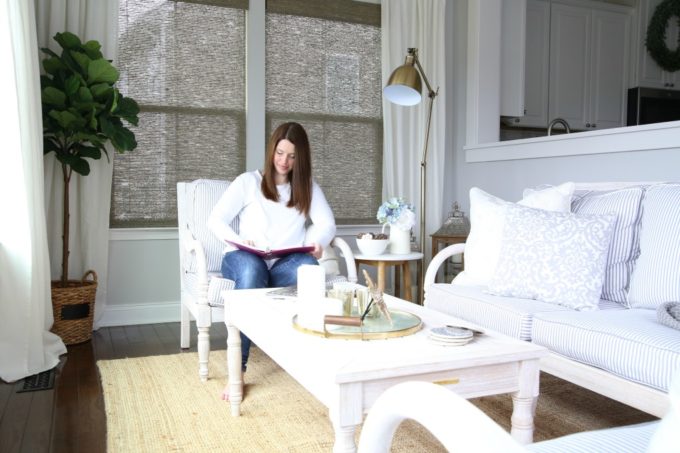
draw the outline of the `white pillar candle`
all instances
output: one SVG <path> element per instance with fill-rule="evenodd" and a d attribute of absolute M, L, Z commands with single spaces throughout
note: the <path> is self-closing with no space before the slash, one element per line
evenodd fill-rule
<path fill-rule="evenodd" d="M 318 301 L 325 296 L 325 271 L 323 267 L 319 265 L 300 265 L 297 270 L 297 295 L 299 301 L 306 301 L 313 300 Z"/>
<path fill-rule="evenodd" d="M 324 311 L 322 302 L 325 298 L 325 271 L 323 267 L 319 265 L 301 265 L 297 271 L 297 301 L 298 323 L 303 327 L 314 330 L 323 330 L 323 321 Z"/>

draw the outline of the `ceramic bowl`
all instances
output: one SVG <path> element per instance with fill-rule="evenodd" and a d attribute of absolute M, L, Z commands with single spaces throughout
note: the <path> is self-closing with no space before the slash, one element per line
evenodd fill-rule
<path fill-rule="evenodd" d="M 389 243 L 389 239 L 361 239 L 357 238 L 356 241 L 357 246 L 361 253 L 365 255 L 379 255 L 384 253 Z"/>

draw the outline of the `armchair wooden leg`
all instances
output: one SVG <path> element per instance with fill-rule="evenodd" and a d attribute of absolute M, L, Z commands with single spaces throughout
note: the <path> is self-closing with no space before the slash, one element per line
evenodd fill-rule
<path fill-rule="evenodd" d="M 198 345 L 197 345 L 199 361 L 199 376 L 202 381 L 207 381 L 208 377 L 208 364 L 209 352 L 210 344 L 209 327 L 198 327 Z"/>
<path fill-rule="evenodd" d="M 190 323 L 191 321 L 189 309 L 181 302 L 180 325 L 180 347 L 185 349 L 190 347 Z"/>

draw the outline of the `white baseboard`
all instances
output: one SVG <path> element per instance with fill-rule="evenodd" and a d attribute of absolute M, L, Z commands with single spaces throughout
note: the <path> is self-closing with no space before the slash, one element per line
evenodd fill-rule
<path fill-rule="evenodd" d="M 97 324 L 95 328 L 105 327 L 152 324 L 180 321 L 180 301 L 168 302 L 137 304 L 131 304 L 112 306 L 106 306 L 102 317 Z M 212 316 L 212 322 L 224 322 L 223 310 L 214 310 Z"/>
<path fill-rule="evenodd" d="M 104 314 L 95 327 L 104 327 L 119 326 L 173 322 L 179 322 L 180 318 L 180 301 L 174 301 L 172 302 L 148 303 L 143 304 L 109 305 L 105 306 Z"/>

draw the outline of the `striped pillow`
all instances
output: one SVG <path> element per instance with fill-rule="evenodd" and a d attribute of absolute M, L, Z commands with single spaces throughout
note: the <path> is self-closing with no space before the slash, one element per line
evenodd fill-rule
<path fill-rule="evenodd" d="M 670 301 L 680 301 L 680 183 L 669 183 L 650 186 L 647 190 L 643 202 L 643 210 L 640 235 L 640 254 L 632 274 L 628 299 L 631 307 L 640 308 L 655 308 L 665 302 Z"/>
<path fill-rule="evenodd" d="M 632 187 L 623 189 L 610 191 L 593 191 L 575 195 L 572 201 L 572 212 L 580 214 L 611 214 L 616 216 L 617 220 L 608 252 L 607 260 L 601 298 L 620 303 L 628 307 L 627 296 L 631 274 L 636 260 L 639 254 L 639 232 L 641 216 L 641 204 L 644 191 L 643 187 Z"/>

